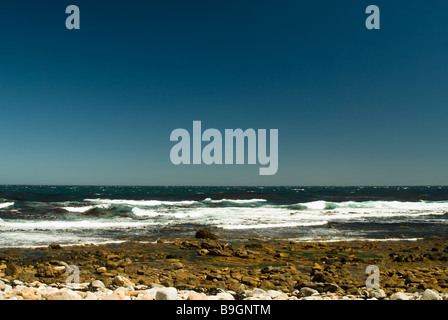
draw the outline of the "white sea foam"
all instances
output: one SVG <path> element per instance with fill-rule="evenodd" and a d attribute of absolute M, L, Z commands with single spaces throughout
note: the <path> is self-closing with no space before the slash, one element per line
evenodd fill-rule
<path fill-rule="evenodd" d="M 274 228 L 303 227 L 316 226 L 320 226 L 324 225 L 328 223 L 327 221 L 321 221 L 317 222 L 306 222 L 296 223 L 292 222 L 286 223 L 268 223 L 252 225 L 249 224 L 245 225 L 241 225 L 235 224 L 236 225 L 229 224 L 225 225 L 221 225 L 217 226 L 220 227 L 224 229 L 232 230 L 255 229 L 269 229 Z"/>
<path fill-rule="evenodd" d="M 290 241 L 301 242 L 335 242 L 358 241 L 366 241 L 373 242 L 377 241 L 381 242 L 392 241 L 417 241 L 422 239 L 424 238 L 373 238 L 351 237 L 333 237 L 329 238 L 321 237 L 305 237 L 301 238 L 291 238 L 287 239 Z"/>
<path fill-rule="evenodd" d="M 69 212 L 78 213 L 83 213 L 95 208 L 104 209 L 106 209 L 110 207 L 110 204 L 102 204 L 98 205 L 84 206 L 70 207 L 72 206 L 63 207 L 61 208 Z"/>
<path fill-rule="evenodd" d="M 0 221 L 0 231 L 17 230 L 29 231 L 36 230 L 77 230 L 81 229 L 86 230 L 102 230 L 115 229 L 138 228 L 153 225 L 157 225 L 157 223 L 149 221 L 131 220 L 126 220 L 68 220 L 63 221 L 61 220 L 57 221 L 51 220 L 52 221 L 38 220 L 6 220 Z"/>
<path fill-rule="evenodd" d="M 133 210 L 132 211 L 136 216 L 143 217 L 156 217 L 161 215 L 161 213 L 156 212 L 152 210 L 147 210 L 136 207 L 135 207 L 131 209 Z"/>
<path fill-rule="evenodd" d="M 226 202 L 239 204 L 250 203 L 265 202 L 268 200 L 264 199 L 226 199 L 212 200 L 211 198 L 207 198 L 203 201 L 205 202 L 214 203 L 219 203 Z"/>
<path fill-rule="evenodd" d="M 61 208 L 63 209 L 70 212 L 79 213 L 83 213 L 94 208 L 96 206 L 86 206 L 84 207 L 65 207 Z"/>
<path fill-rule="evenodd" d="M 0 209 L 6 208 L 14 205 L 14 202 L 6 202 L 4 203 L 0 203 Z"/>
<path fill-rule="evenodd" d="M 319 200 L 321 201 L 315 201 L 295 204 L 300 208 L 314 210 L 324 210 L 341 209 L 345 208 L 350 209 L 362 208 L 367 209 L 384 209 L 407 210 L 448 210 L 448 202 L 444 201 L 437 202 L 421 201 L 416 202 L 390 201 L 361 201 L 357 202 L 353 201 L 337 202 L 330 202 Z"/>

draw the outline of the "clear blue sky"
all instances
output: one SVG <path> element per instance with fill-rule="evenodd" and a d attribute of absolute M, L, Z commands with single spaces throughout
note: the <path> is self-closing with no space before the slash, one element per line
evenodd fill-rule
<path fill-rule="evenodd" d="M 18 0 L 0 2 L 0 184 L 221 185 L 391 185 L 448 184 L 448 2 L 444 0 L 420 1 L 379 1 L 375 0 L 313 1 L 282 0 L 278 1 L 195 0 L 187 1 L 83 1 Z M 193 120 L 201 120 L 204 128 L 279 129 L 279 170 L 275 176 L 258 176 L 259 165 L 229 166 L 173 166 L 170 161 L 170 132 L 177 128 L 191 129 Z M 381 30 L 368 31 L 365 27 L 365 8 L 374 3 L 381 9 Z M 71 4 L 78 5 L 81 11 L 81 30 L 67 30 L 65 8 Z"/>

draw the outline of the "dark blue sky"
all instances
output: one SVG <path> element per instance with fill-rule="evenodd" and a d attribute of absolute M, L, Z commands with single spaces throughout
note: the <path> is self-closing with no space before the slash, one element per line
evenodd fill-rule
<path fill-rule="evenodd" d="M 448 184 L 448 21 L 448 2 L 443 0 L 425 1 L 296 1 L 205 1 L 141 1 L 59 1 L 19 1 L 0 2 L 0 184 L 227 185 L 418 185 Z M 191 130 L 193 120 L 201 120 L 203 128 L 231 129 L 236 128 L 279 129 L 279 170 L 275 176 L 258 176 L 259 165 L 228 166 L 173 166 L 170 161 L 170 132 L 178 127 Z M 365 29 L 365 8 L 374 3 L 381 9 L 381 31 Z M 67 30 L 65 8 L 72 4 L 78 5 L 81 12 L 81 30 Z"/>

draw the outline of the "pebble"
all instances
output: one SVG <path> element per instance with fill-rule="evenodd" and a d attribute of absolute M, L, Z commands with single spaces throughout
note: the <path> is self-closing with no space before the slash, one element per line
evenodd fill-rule
<path fill-rule="evenodd" d="M 307 287 L 287 293 L 276 290 L 265 290 L 258 288 L 250 290 L 219 290 L 215 295 L 209 295 L 191 290 L 178 290 L 173 287 L 165 287 L 155 283 L 149 287 L 141 285 L 136 286 L 127 278 L 120 276 L 116 276 L 110 289 L 100 280 L 94 280 L 90 283 L 82 283 L 74 287 L 63 284 L 46 284 L 36 281 L 29 283 L 24 283 L 20 281 L 9 281 L 0 278 L 0 300 L 224 300 L 229 301 L 238 299 L 247 300 L 369 300 L 448 300 L 448 294 L 428 289 L 422 292 L 407 293 L 399 292 L 387 295 L 384 290 L 378 289 L 371 291 L 364 290 L 356 294 L 350 294 L 344 295 L 332 292 L 320 293 L 314 289 Z"/>

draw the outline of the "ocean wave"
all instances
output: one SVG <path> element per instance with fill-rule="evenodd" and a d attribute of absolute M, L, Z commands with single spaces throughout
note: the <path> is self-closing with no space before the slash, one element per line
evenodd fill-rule
<path fill-rule="evenodd" d="M 336 202 L 331 202 L 321 200 L 315 201 L 295 204 L 293 207 L 304 210 L 323 210 L 346 209 L 383 209 L 406 210 L 448 210 L 448 202 L 436 202 L 422 201 L 414 202 L 392 201 L 362 201 L 358 202 L 354 201 Z"/>
<path fill-rule="evenodd" d="M 0 203 L 0 209 L 6 208 L 14 205 L 14 202 L 6 202 L 4 203 Z"/>
<path fill-rule="evenodd" d="M 268 200 L 264 199 L 226 199 L 212 200 L 211 198 L 208 198 L 204 199 L 204 202 L 213 203 L 220 203 L 224 202 L 240 204 L 250 203 L 265 202 Z"/>
<path fill-rule="evenodd" d="M 198 202 L 193 200 L 179 201 L 170 201 L 148 200 L 135 200 L 115 199 L 86 199 L 83 201 L 98 203 L 114 205 L 140 206 L 179 206 L 192 205 Z"/>
<path fill-rule="evenodd" d="M 132 213 L 139 217 L 156 217 L 161 215 L 161 213 L 156 212 L 152 210 L 147 210 L 136 207 L 135 207 L 133 208 L 132 209 Z"/>
<path fill-rule="evenodd" d="M 242 225 L 238 224 L 232 225 L 226 224 L 228 225 L 218 225 L 218 227 L 220 227 L 224 229 L 232 230 L 255 229 L 269 229 L 274 228 L 303 227 L 316 226 L 320 226 L 328 224 L 328 221 L 319 221 L 317 222 L 300 222 L 278 223 L 264 223 L 253 225 Z"/>
<path fill-rule="evenodd" d="M 88 211 L 96 208 L 101 209 L 106 209 L 110 208 L 110 205 L 106 204 L 102 205 L 86 206 L 67 207 L 60 207 L 63 209 L 69 212 L 76 213 L 84 213 Z"/>
<path fill-rule="evenodd" d="M 149 226 L 158 225 L 158 223 L 145 221 L 133 220 L 122 221 L 106 220 L 77 220 L 63 221 L 29 220 L 18 220 L 10 221 L 4 220 L 0 222 L 0 231 L 23 230 L 29 231 L 32 230 L 75 230 L 84 229 L 99 230 L 116 229 L 139 228 Z"/>

